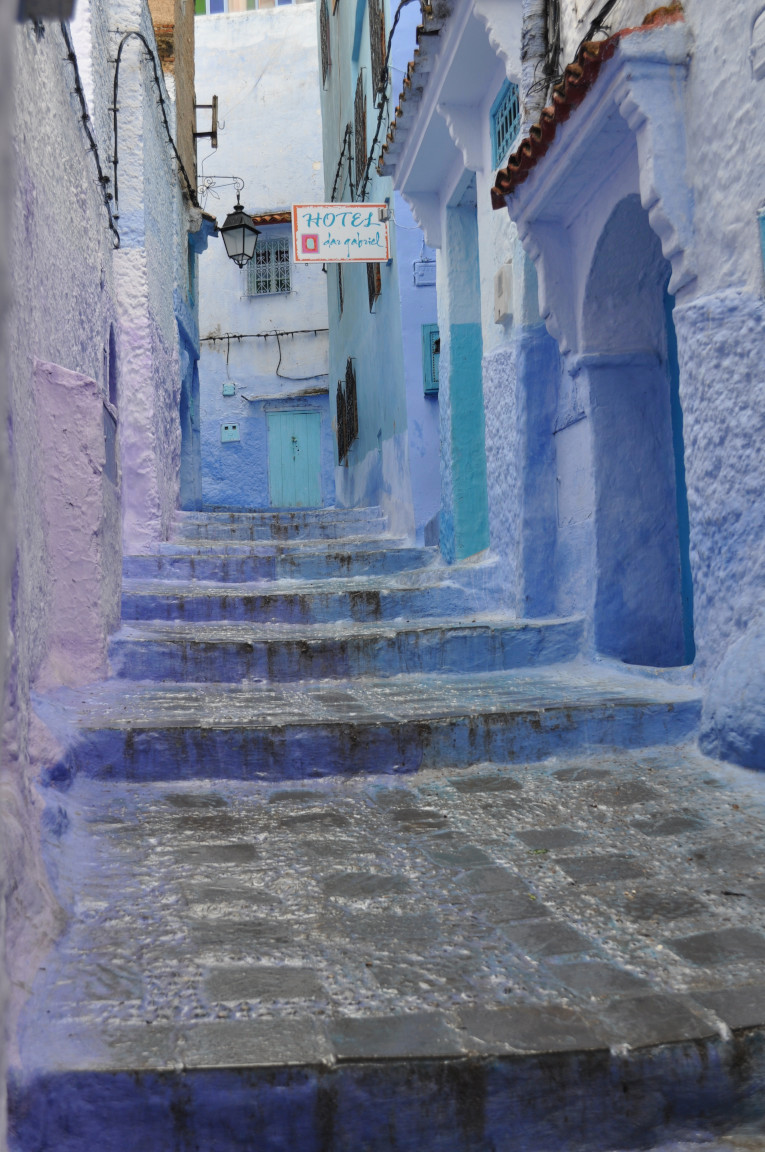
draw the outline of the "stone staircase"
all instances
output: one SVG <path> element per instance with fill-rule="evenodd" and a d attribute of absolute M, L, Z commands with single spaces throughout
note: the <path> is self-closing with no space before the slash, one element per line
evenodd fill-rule
<path fill-rule="evenodd" d="M 545 956 L 622 974 L 614 995 L 673 996 L 672 973 L 635 974 L 636 957 L 607 956 L 603 924 L 586 935 L 568 923 L 570 891 L 539 887 L 526 842 L 522 868 L 513 855 L 521 824 L 550 825 L 570 852 L 592 839 L 589 787 L 602 787 L 601 809 L 660 814 L 667 801 L 649 774 L 687 759 L 699 716 L 699 697 L 688 687 L 585 660 L 581 619 L 513 620 L 501 612 L 491 564 L 444 567 L 435 551 L 391 538 L 376 508 L 317 511 L 181 513 L 174 539 L 150 555 L 124 558 L 123 625 L 111 642 L 112 679 L 86 690 L 57 692 L 37 708 L 67 750 L 45 773 L 49 861 L 70 925 L 39 976 L 23 1022 L 20 1058 L 11 1080 L 13 1149 L 263 1149 L 487 1149 L 609 1148 L 651 1126 L 636 1100 L 665 1122 L 672 1109 L 655 1084 L 678 1082 L 678 1123 L 696 1115 L 684 1085 L 703 1079 L 711 1110 L 726 1110 L 737 1090 L 730 1077 L 702 1071 L 709 1052 L 673 1071 L 664 1048 L 614 1065 L 627 1025 L 604 1019 L 540 964 Z M 701 1000 L 682 1005 L 680 1030 L 655 1032 L 654 1044 L 707 1037 L 713 1048 L 727 1027 Z M 645 870 L 618 850 L 638 832 L 619 830 L 600 844 L 606 884 L 633 882 Z M 612 1102 L 615 1082 L 631 1084 L 631 1106 Z M 545 1097 L 555 1083 L 562 1111 L 551 1119 Z M 566 1143 L 566 1107 L 575 1111 L 576 1142 Z M 581 1116 L 583 1076 L 597 1112 Z"/>

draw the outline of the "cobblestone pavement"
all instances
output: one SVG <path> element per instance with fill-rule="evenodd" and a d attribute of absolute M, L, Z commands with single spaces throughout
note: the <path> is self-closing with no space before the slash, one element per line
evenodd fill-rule
<path fill-rule="evenodd" d="M 49 1026 L 29 1028 L 24 1051 L 26 1066 L 112 1068 L 213 1067 L 217 1064 L 322 1063 L 360 1059 L 638 1047 L 718 1035 L 725 1040 L 734 1029 L 765 1023 L 765 787 L 758 777 L 713 763 L 686 746 L 505 767 L 494 764 L 406 777 L 329 778 L 286 787 L 275 783 L 104 784 L 78 780 L 47 819 L 56 836 L 49 851 L 62 900 L 73 915 L 69 928 L 38 979 L 33 1012 Z"/>

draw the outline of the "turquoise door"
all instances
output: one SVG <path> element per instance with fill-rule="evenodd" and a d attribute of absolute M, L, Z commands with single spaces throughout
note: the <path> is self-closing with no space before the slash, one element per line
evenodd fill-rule
<path fill-rule="evenodd" d="M 269 487 L 271 505 L 277 507 L 313 507 L 321 505 L 320 445 L 320 414 L 315 412 L 293 411 L 276 411 L 268 414 Z"/>

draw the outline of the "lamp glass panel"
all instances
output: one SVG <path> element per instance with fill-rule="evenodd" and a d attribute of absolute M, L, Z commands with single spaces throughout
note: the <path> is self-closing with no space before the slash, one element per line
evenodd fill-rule
<path fill-rule="evenodd" d="M 230 258 L 234 259 L 244 251 L 244 233 L 245 231 L 243 227 L 235 227 L 237 228 L 228 229 L 223 232 L 223 238 L 227 253 Z"/>
<path fill-rule="evenodd" d="M 248 259 L 251 259 L 254 253 L 258 234 L 253 230 L 247 229 L 243 229 L 244 233 L 244 253 Z"/>

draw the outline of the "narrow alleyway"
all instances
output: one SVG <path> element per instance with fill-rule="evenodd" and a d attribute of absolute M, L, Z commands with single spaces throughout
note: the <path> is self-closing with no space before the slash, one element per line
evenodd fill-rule
<path fill-rule="evenodd" d="M 70 924 L 39 975 L 22 1023 L 21 1064 L 10 1089 L 17 1149 L 370 1150 L 622 1149 L 744 1124 L 735 1147 L 761 1147 L 746 1136 L 746 1096 L 763 1072 L 762 1034 L 745 1030 L 765 1021 L 765 859 L 763 786 L 703 758 L 693 747 L 700 702 L 688 686 L 580 660 L 581 620 L 512 621 L 498 610 L 490 565 L 441 566 L 436 553 L 391 539 L 377 510 L 327 509 L 313 513 L 179 513 L 176 538 L 153 555 L 125 558 L 122 627 L 112 641 L 113 679 L 89 691 L 60 691 L 37 706 L 66 749 L 47 779 L 48 861 Z"/>

